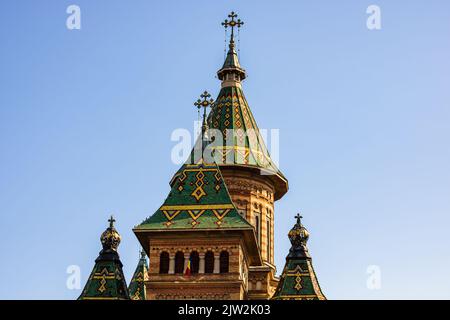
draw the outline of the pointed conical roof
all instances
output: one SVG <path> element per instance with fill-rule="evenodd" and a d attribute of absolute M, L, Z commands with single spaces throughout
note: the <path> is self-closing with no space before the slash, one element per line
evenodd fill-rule
<path fill-rule="evenodd" d="M 122 268 L 123 266 L 120 260 L 117 250 L 121 240 L 121 238 L 114 226 L 114 220 L 112 216 L 109 221 L 110 225 L 100 237 L 103 248 L 99 254 L 99 256 L 95 261 L 95 265 L 81 294 L 78 300 L 128 300 L 129 296 L 127 286 Z"/>
<path fill-rule="evenodd" d="M 276 190 L 275 198 L 279 199 L 287 192 L 288 186 L 287 180 L 272 160 L 262 137 L 258 126 L 249 106 L 241 86 L 228 86 L 222 88 L 208 117 L 208 121 L 210 130 L 219 130 L 224 140 L 215 141 L 214 145 L 211 149 L 216 152 L 216 160 L 220 166 L 242 166 L 264 172 L 269 173 L 275 184 Z"/>
<path fill-rule="evenodd" d="M 208 164 L 201 161 L 196 164 L 184 164 L 178 172 L 176 179 L 172 183 L 171 191 L 161 207 L 150 217 L 137 226 L 135 230 L 161 229 L 165 230 L 182 229 L 250 229 L 254 229 L 245 219 L 240 216 L 231 199 L 219 168 L 216 164 Z"/>
<path fill-rule="evenodd" d="M 309 237 L 309 233 L 301 223 L 301 216 L 297 215 L 297 222 L 289 233 L 289 238 L 291 242 L 292 246 L 288 255 L 286 258 L 286 263 L 281 276 L 279 283 L 272 299 L 291 300 L 324 300 L 326 299 L 322 292 L 313 267 L 311 257 L 306 246 Z"/>
<path fill-rule="evenodd" d="M 277 167 L 271 158 L 249 106 L 242 89 L 241 81 L 246 78 L 246 72 L 241 66 L 235 48 L 233 32 L 233 27 L 228 52 L 222 68 L 217 73 L 218 77 L 222 82 L 220 91 L 208 117 L 208 123 L 211 131 L 217 130 L 222 135 L 222 139 L 216 139 L 212 148 L 216 153 L 216 163 L 221 167 L 243 167 L 258 173 L 267 175 L 273 182 L 275 187 L 275 200 L 279 199 L 288 191 L 288 181 Z M 224 26 L 240 27 L 243 22 L 239 20 L 236 22 L 233 17 L 238 17 L 233 11 L 229 16 L 234 20 L 225 22 Z"/>
<path fill-rule="evenodd" d="M 146 236 L 150 232 L 160 232 L 181 231 L 185 232 L 216 231 L 236 231 L 242 233 L 249 251 L 253 262 L 260 263 L 260 256 L 253 227 L 240 215 L 232 201 L 219 168 L 215 163 L 206 163 L 201 159 L 197 164 L 184 164 L 171 183 L 171 191 L 161 207 L 155 213 L 133 229 L 143 247 L 147 248 Z"/>
<path fill-rule="evenodd" d="M 146 300 L 146 295 L 145 282 L 148 278 L 148 264 L 145 252 L 141 249 L 141 256 L 139 260 L 138 264 L 132 278 L 130 282 L 129 289 L 130 298 L 133 300 Z"/>
<path fill-rule="evenodd" d="M 221 69 L 217 73 L 219 80 L 227 80 L 226 74 L 236 74 L 239 76 L 239 80 L 243 80 L 246 78 L 246 74 L 245 70 L 241 67 L 239 62 L 238 55 L 235 49 L 234 39 L 231 38 L 228 51 L 223 65 Z"/>
<path fill-rule="evenodd" d="M 206 150 L 212 152 L 212 156 L 219 167 L 242 168 L 256 174 L 264 175 L 273 181 L 275 189 L 274 199 L 278 201 L 288 190 L 288 181 L 280 171 L 271 158 L 254 117 L 242 89 L 241 81 L 246 78 L 246 72 L 241 66 L 235 48 L 233 28 L 228 52 L 222 67 L 217 73 L 218 77 L 222 82 L 220 91 L 208 116 L 208 136 L 215 140 L 207 146 Z M 233 11 L 229 16 L 233 21 L 226 21 L 221 25 L 239 27 L 244 23 L 240 20 L 234 21 L 236 15 Z M 199 158 L 197 144 L 186 162 L 191 164 L 196 163 Z M 179 170 L 172 179 L 171 185 L 180 173 Z"/>
<path fill-rule="evenodd" d="M 288 181 L 277 167 L 271 158 L 252 112 L 242 90 L 241 81 L 246 77 L 245 70 L 241 68 L 238 57 L 234 48 L 234 41 L 231 41 L 229 50 L 223 66 L 218 72 L 218 76 L 222 81 L 222 87 L 207 118 L 209 136 L 214 138 L 213 143 L 208 142 L 207 151 L 211 151 L 215 162 L 222 168 L 229 167 L 240 167 L 252 171 L 256 174 L 264 174 L 273 181 L 275 188 L 275 200 L 279 199 L 288 191 Z M 190 164 L 197 163 L 202 154 L 201 143 L 197 143 L 186 162 Z M 181 172 L 179 170 L 172 179 L 171 185 Z"/>

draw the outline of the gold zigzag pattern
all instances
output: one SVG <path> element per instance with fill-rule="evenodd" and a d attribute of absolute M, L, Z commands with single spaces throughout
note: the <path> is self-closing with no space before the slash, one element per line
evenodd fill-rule
<path fill-rule="evenodd" d="M 166 206 L 162 206 L 160 209 L 166 217 L 168 221 L 172 220 L 182 212 L 186 211 L 193 220 L 196 220 L 204 214 L 207 210 L 211 210 L 217 219 L 221 220 L 234 208 L 232 204 L 219 204 L 217 205 L 188 205 Z"/>

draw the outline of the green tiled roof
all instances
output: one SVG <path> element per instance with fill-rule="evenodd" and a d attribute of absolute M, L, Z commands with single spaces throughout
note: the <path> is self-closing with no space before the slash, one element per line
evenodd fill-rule
<path fill-rule="evenodd" d="M 208 123 L 211 129 L 216 129 L 221 131 L 223 138 L 223 143 L 214 149 L 222 155 L 222 162 L 227 163 L 227 159 L 233 159 L 232 164 L 254 166 L 274 172 L 282 176 L 278 169 L 271 159 L 268 151 L 252 113 L 246 100 L 242 89 L 238 87 L 225 87 L 222 88 L 208 117 Z M 234 130 L 236 138 L 233 141 L 233 145 L 227 145 L 227 130 Z M 227 158 L 228 153 L 232 153 L 232 157 Z"/>
<path fill-rule="evenodd" d="M 201 161 L 197 164 L 185 164 L 178 172 L 178 174 L 172 182 L 172 187 L 170 192 L 163 204 L 154 214 L 139 225 L 135 227 L 136 231 L 143 230 L 198 229 L 247 229 L 252 230 L 253 227 L 243 218 L 240 216 L 231 199 L 219 168 L 216 164 L 206 164 Z"/>
<path fill-rule="evenodd" d="M 128 300 L 129 298 L 127 287 L 120 261 L 97 261 L 79 299 L 80 300 Z"/>
<path fill-rule="evenodd" d="M 148 266 L 147 259 L 144 251 L 141 251 L 141 256 L 139 260 L 138 264 L 132 278 L 130 282 L 129 289 L 130 298 L 133 300 L 146 300 L 146 296 L 145 281 L 147 280 Z"/>
<path fill-rule="evenodd" d="M 273 298 L 273 299 L 304 300 L 324 300 L 325 298 L 322 292 L 310 259 L 297 259 L 288 257 L 278 286 Z"/>
<path fill-rule="evenodd" d="M 221 168 L 228 166 L 234 167 L 236 166 L 249 168 L 257 174 L 263 171 L 266 176 L 273 180 L 275 187 L 275 200 L 279 199 L 288 191 L 288 181 L 277 167 L 271 158 L 254 117 L 251 111 L 241 86 L 240 81 L 245 78 L 245 70 L 240 67 L 238 57 L 234 49 L 234 45 L 230 44 L 230 48 L 223 66 L 218 72 L 219 78 L 224 81 L 228 81 L 227 85 L 222 87 L 216 99 L 208 116 L 207 121 L 209 128 L 210 136 L 215 137 L 215 141 L 208 146 L 207 150 L 212 152 L 215 161 Z M 189 163 L 197 163 L 200 156 L 195 147 L 187 161 Z M 241 79 L 238 81 L 231 81 L 224 79 L 229 77 L 237 79 Z M 222 139 L 215 134 L 219 132 L 222 136 Z"/>
<path fill-rule="evenodd" d="M 278 175 L 285 180 L 283 175 L 272 161 L 258 127 L 245 98 L 242 89 L 238 87 L 226 87 L 221 89 L 217 99 L 208 116 L 208 123 L 211 135 L 214 135 L 212 130 L 219 130 L 223 137 L 223 141 L 215 141 L 209 149 L 213 151 L 217 154 L 214 158 L 219 166 L 226 165 L 243 165 L 263 169 Z M 201 156 L 201 152 L 197 150 L 193 149 L 187 163 L 196 163 Z M 231 144 L 227 142 L 227 135 L 234 132 L 236 137 Z"/>

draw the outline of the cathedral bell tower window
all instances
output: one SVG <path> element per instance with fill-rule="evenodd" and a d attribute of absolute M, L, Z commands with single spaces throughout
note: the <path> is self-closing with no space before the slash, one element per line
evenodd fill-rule
<path fill-rule="evenodd" d="M 259 247 L 261 243 L 261 236 L 260 232 L 261 226 L 260 215 L 259 213 L 255 213 L 255 226 L 254 224 L 256 235 L 257 240 Z"/>
<path fill-rule="evenodd" d="M 162 274 L 167 274 L 169 270 L 169 253 L 164 251 L 160 255 L 160 260 L 159 273 Z"/>
<path fill-rule="evenodd" d="M 184 271 L 184 253 L 180 251 L 178 251 L 175 256 L 175 273 L 178 274 L 182 274 Z"/>
<path fill-rule="evenodd" d="M 191 269 L 191 273 L 193 274 L 197 274 L 199 271 L 199 253 L 196 251 L 192 251 L 190 255 Z"/>
<path fill-rule="evenodd" d="M 228 273 L 229 271 L 229 253 L 225 250 L 220 253 L 220 273 Z"/>
<path fill-rule="evenodd" d="M 213 273 L 214 271 L 214 253 L 211 251 L 207 251 L 205 255 L 205 273 Z"/>
<path fill-rule="evenodd" d="M 269 217 L 267 220 L 267 258 L 270 262 L 271 260 L 271 222 Z"/>

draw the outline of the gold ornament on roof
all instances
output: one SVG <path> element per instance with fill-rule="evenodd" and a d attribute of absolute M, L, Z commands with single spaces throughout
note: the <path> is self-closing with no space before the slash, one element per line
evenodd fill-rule
<path fill-rule="evenodd" d="M 297 247 L 306 246 L 306 244 L 309 238 L 309 233 L 306 228 L 302 225 L 301 220 L 301 218 L 304 218 L 299 214 L 298 213 L 295 217 L 297 220 L 297 222 L 291 230 L 289 231 L 288 236 L 290 240 L 293 247 Z"/>
<path fill-rule="evenodd" d="M 109 220 L 108 220 L 110 224 L 108 228 L 103 232 L 100 238 L 103 248 L 103 250 L 112 250 L 117 251 L 119 245 L 121 241 L 121 237 L 119 233 L 117 231 L 114 226 L 114 222 L 116 221 L 112 215 Z"/>

